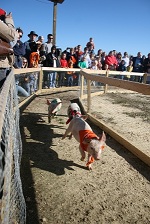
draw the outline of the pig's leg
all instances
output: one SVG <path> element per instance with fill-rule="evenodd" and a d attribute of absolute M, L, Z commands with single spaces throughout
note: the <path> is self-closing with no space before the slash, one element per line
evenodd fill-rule
<path fill-rule="evenodd" d="M 63 139 L 65 139 L 70 132 L 71 132 L 72 128 L 72 123 L 70 123 L 68 127 L 65 132 L 65 133 L 62 138 Z"/>
<path fill-rule="evenodd" d="M 79 144 L 79 150 L 81 154 L 81 161 L 85 161 L 84 160 L 86 156 L 85 152 L 81 147 Z"/>
<path fill-rule="evenodd" d="M 51 115 L 49 111 L 48 112 L 48 122 L 51 123 Z"/>
<path fill-rule="evenodd" d="M 92 157 L 89 153 L 88 155 L 88 160 L 86 165 L 90 171 L 91 169 L 92 171 L 92 166 L 91 165 L 94 161 L 93 155 Z"/>

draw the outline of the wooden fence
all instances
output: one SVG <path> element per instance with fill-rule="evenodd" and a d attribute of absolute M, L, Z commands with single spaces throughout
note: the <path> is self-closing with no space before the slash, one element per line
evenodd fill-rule
<path fill-rule="evenodd" d="M 65 71 L 72 71 L 80 73 L 81 80 L 80 85 L 80 98 L 82 103 L 82 99 L 87 99 L 87 112 L 89 119 L 107 133 L 113 138 L 139 158 L 148 165 L 150 166 L 150 157 L 133 145 L 126 139 L 124 137 L 117 133 L 105 124 L 96 119 L 90 112 L 91 112 L 91 98 L 96 95 L 105 94 L 110 86 L 118 87 L 124 89 L 129 90 L 146 95 L 150 95 L 150 85 L 146 83 L 147 78 L 150 74 L 139 73 L 131 72 L 121 72 L 117 71 L 99 70 L 81 69 L 83 70 L 77 69 L 70 69 L 58 68 L 42 67 L 44 68 L 32 69 L 15 69 L 13 74 L 17 74 L 33 72 L 40 72 L 39 79 L 39 90 L 33 95 L 32 95 L 26 99 L 19 105 L 20 107 L 24 105 L 27 101 L 32 100 L 35 96 L 44 91 L 45 92 L 46 92 L 50 91 L 46 89 L 42 89 L 43 77 L 43 71 L 54 71 L 58 72 Z M 104 84 L 104 88 L 103 91 L 99 91 L 97 92 L 91 93 L 91 81 L 95 81 L 100 82 Z M 132 81 L 122 80 L 114 77 L 120 76 L 124 76 L 128 75 L 138 77 L 143 77 L 143 83 L 136 82 Z M 88 80 L 87 81 L 87 86 L 84 85 L 84 79 Z M 83 94 L 85 87 L 87 92 L 87 94 Z"/>

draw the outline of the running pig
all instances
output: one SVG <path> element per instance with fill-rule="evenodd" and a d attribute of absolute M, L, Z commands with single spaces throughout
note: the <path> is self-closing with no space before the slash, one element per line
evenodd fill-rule
<path fill-rule="evenodd" d="M 61 109 L 62 105 L 62 101 L 58 98 L 54 99 L 51 101 L 47 99 L 48 109 L 48 122 L 50 123 L 51 122 L 51 118 L 52 118 L 57 115 L 58 111 Z"/>
<path fill-rule="evenodd" d="M 98 137 L 92 130 L 90 126 L 85 120 L 86 118 L 87 120 L 87 116 L 83 115 L 79 117 L 74 117 L 70 122 L 68 127 L 65 133 L 62 138 L 63 140 L 70 132 L 74 136 L 76 140 L 80 143 L 79 148 L 81 155 L 81 159 L 83 162 L 86 156 L 86 151 L 88 154 L 88 160 L 86 165 L 90 171 L 92 169 L 91 165 L 94 161 L 95 160 L 100 160 L 102 150 L 104 149 L 105 145 L 106 137 L 104 132 L 103 132 L 101 137 Z"/>

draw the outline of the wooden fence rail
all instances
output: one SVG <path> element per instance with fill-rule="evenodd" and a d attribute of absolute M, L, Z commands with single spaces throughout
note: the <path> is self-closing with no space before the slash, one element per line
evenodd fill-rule
<path fill-rule="evenodd" d="M 91 102 L 92 96 L 103 94 L 107 92 L 108 86 L 108 85 L 136 92 L 141 93 L 145 95 L 150 95 L 150 86 L 149 84 L 145 84 L 148 76 L 150 76 L 150 74 L 139 73 L 131 72 L 120 72 L 116 71 L 100 70 L 80 69 L 74 69 L 69 68 L 69 69 L 60 68 L 42 67 L 44 68 L 29 69 L 31 68 L 25 69 L 14 69 L 14 74 L 18 74 L 36 72 L 40 72 L 39 79 L 39 89 L 36 93 L 35 96 L 42 92 L 47 90 L 42 89 L 43 75 L 43 71 L 54 71 L 58 72 L 65 71 L 72 71 L 80 73 L 81 78 L 80 87 L 80 96 L 81 100 L 87 98 L 87 111 L 90 120 L 105 131 L 113 138 L 117 141 L 134 154 L 144 162 L 150 166 L 150 157 L 138 149 L 122 136 L 117 133 L 106 125 L 98 120 L 90 114 L 91 110 Z M 114 76 L 116 77 L 120 75 L 124 75 L 124 76 L 128 75 L 138 77 L 143 77 L 143 83 L 136 82 L 118 79 L 113 77 Z M 91 93 L 91 81 L 96 81 L 105 84 L 104 89 L 104 91 L 94 92 L 96 93 Z M 85 86 L 84 85 L 84 79 L 88 80 L 87 81 L 87 94 L 85 95 L 83 94 Z M 33 99 L 35 97 L 33 96 L 29 96 L 25 101 L 21 103 L 21 106 L 29 100 Z"/>

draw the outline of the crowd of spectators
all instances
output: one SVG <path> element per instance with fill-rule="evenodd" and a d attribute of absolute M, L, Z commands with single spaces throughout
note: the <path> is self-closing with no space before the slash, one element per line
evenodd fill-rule
<path fill-rule="evenodd" d="M 15 45 L 13 46 L 14 56 L 14 60 L 13 67 L 17 69 L 18 68 L 35 68 L 43 66 L 46 67 L 76 68 L 100 70 L 106 70 L 135 72 L 150 73 L 150 52 L 147 57 L 138 52 L 136 56 L 131 55 L 129 56 L 127 52 L 122 53 L 115 50 L 111 50 L 108 54 L 102 49 L 95 50 L 95 45 L 94 41 L 91 36 L 83 48 L 80 44 L 74 47 L 69 48 L 65 49 L 58 49 L 53 43 L 53 34 L 47 34 L 47 39 L 45 42 L 43 36 L 39 36 L 35 31 L 31 31 L 28 35 L 28 40 L 24 44 L 21 40 L 23 35 L 23 31 L 19 26 L 16 30 L 18 36 Z M 43 84 L 43 88 L 53 88 L 57 87 L 79 85 L 80 79 L 79 72 L 74 72 L 70 71 L 66 72 L 44 71 Z M 37 85 L 38 73 L 34 72 L 24 78 L 22 94 L 27 95 L 30 95 L 37 90 L 38 86 Z M 131 76 L 118 75 L 117 78 L 129 80 L 134 81 L 142 82 L 142 81 L 140 76 Z M 16 85 L 19 85 L 19 81 L 16 79 Z M 24 89 L 27 93 L 25 94 Z"/>

